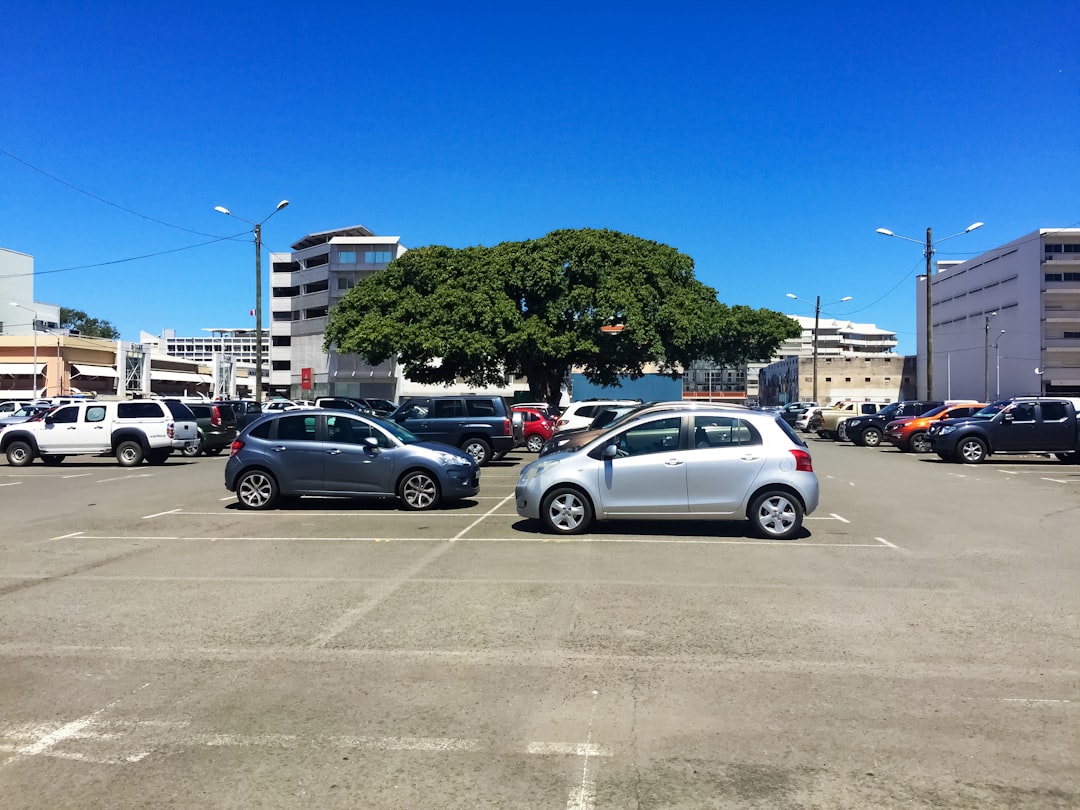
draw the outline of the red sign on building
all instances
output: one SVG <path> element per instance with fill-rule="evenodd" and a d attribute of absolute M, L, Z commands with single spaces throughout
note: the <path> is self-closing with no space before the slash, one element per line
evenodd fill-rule
<path fill-rule="evenodd" d="M 301 369 L 301 389 L 306 391 L 312 389 L 312 369 L 309 367 Z"/>

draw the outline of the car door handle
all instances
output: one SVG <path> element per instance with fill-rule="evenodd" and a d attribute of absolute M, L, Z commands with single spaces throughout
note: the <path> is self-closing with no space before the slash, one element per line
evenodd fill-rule
<path fill-rule="evenodd" d="M 285 446 L 279 445 L 272 448 L 274 452 L 282 452 L 286 450 L 287 449 Z"/>
<path fill-rule="evenodd" d="M 327 451 L 329 455 L 336 455 L 341 453 L 342 451 L 339 449 L 335 448 Z"/>
<path fill-rule="evenodd" d="M 671 458 L 665 462 L 665 466 L 672 467 L 676 467 L 681 465 L 685 462 L 677 458 Z"/>
<path fill-rule="evenodd" d="M 739 460 L 748 461 L 757 461 L 760 457 L 760 455 L 748 453 L 741 456 Z"/>

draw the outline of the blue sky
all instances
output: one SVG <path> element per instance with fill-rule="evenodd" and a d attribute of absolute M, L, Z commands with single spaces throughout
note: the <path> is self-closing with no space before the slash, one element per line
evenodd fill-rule
<path fill-rule="evenodd" d="M 80 309 L 113 323 L 127 340 L 168 328 L 194 335 L 205 327 L 254 326 L 254 251 L 243 225 L 212 210 L 218 204 L 251 221 L 263 218 L 283 198 L 292 202 L 263 227 L 264 247 L 281 251 L 308 233 L 361 224 L 415 247 L 437 243 L 456 247 L 538 237 L 557 228 L 606 227 L 672 245 L 695 259 L 697 278 L 717 289 L 721 301 L 809 316 L 814 307 L 785 299 L 786 292 L 825 304 L 850 295 L 852 302 L 823 307 L 823 313 L 896 330 L 903 353 L 915 348 L 915 276 L 925 266 L 921 246 L 874 234 L 879 226 L 921 241 L 930 226 L 938 239 L 984 220 L 985 228 L 939 245 L 937 258 L 966 258 L 1042 227 L 1080 225 L 1080 91 L 1080 4 L 1047 2 L 775 3 L 461 3 L 294 3 L 82 4 L 41 1 L 7 9 L 0 70 L 0 246 L 35 256 L 36 300 Z"/>

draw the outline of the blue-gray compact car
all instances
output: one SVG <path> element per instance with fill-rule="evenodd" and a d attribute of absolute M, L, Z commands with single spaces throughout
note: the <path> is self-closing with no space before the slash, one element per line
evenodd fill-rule
<path fill-rule="evenodd" d="M 433 442 L 424 442 L 395 423 L 351 412 L 321 409 L 286 411 L 268 415 L 246 427 L 233 444 L 225 471 L 225 484 L 245 509 L 269 509 L 282 497 L 311 496 L 336 497 L 397 497 L 404 508 L 411 510 L 433 509 L 448 500 L 475 496 L 479 489 L 479 468 L 473 457 L 457 448 Z"/>
<path fill-rule="evenodd" d="M 518 515 L 541 521 L 547 531 L 557 534 L 574 534 L 586 531 L 594 520 L 635 519 L 663 520 L 748 519 L 758 534 L 769 539 L 787 539 L 800 530 L 804 516 L 818 507 L 819 485 L 805 444 L 778 414 L 703 405 L 674 411 L 649 412 L 613 426 L 580 448 L 558 451 L 526 465 L 520 473 L 515 495 Z"/>

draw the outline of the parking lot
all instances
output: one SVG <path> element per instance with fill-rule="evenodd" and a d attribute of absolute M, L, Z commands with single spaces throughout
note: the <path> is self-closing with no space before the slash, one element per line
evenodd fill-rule
<path fill-rule="evenodd" d="M 347 807 L 394 808 L 1075 807 L 1080 805 L 1080 549 L 1080 468 L 1041 458 L 1001 458 L 975 467 L 812 439 L 809 443 L 822 491 L 821 506 L 792 541 L 757 540 L 744 523 L 610 523 L 577 538 L 553 537 L 515 515 L 513 489 L 525 452 L 483 468 L 480 495 L 436 512 L 405 512 L 392 503 L 307 499 L 293 509 L 241 511 L 222 483 L 224 458 L 172 459 L 162 467 L 121 468 L 108 458 L 0 469 L 0 791 L 6 807 Z"/>

